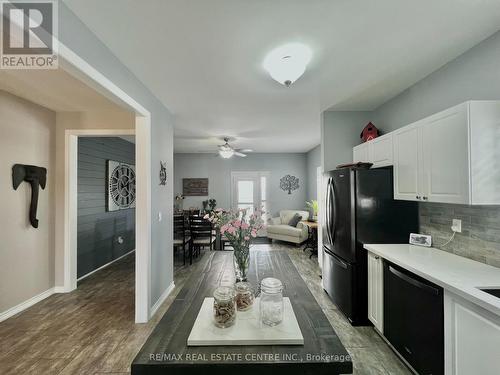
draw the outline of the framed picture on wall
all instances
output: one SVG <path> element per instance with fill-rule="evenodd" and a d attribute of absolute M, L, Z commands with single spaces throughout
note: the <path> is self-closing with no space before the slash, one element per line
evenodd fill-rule
<path fill-rule="evenodd" d="M 183 196 L 208 196 L 208 186 L 209 182 L 208 178 L 183 178 Z"/>
<path fill-rule="evenodd" d="M 107 192 L 106 196 L 107 200 L 107 211 L 114 211 L 135 208 L 136 204 L 136 179 L 135 166 L 130 164 L 120 162 L 112 160 L 107 160 Z"/>

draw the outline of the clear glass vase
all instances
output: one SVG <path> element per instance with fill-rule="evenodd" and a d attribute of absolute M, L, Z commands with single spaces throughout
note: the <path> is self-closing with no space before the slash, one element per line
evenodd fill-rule
<path fill-rule="evenodd" d="M 234 261 L 234 268 L 235 272 L 236 282 L 242 282 L 247 281 L 248 277 L 248 272 L 250 261 L 250 251 L 249 246 L 237 246 L 233 245 L 234 251 L 233 259 Z"/>

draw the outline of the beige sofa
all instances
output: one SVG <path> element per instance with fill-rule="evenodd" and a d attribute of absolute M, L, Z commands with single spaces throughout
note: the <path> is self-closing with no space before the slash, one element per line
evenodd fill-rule
<path fill-rule="evenodd" d="M 298 223 L 297 227 L 293 227 L 287 224 L 293 216 L 297 213 L 302 216 L 302 220 L 308 220 L 309 216 L 309 211 L 293 210 L 282 210 L 279 217 L 271 218 L 266 229 L 268 238 L 290 242 L 297 244 L 300 244 L 308 239 L 308 227 L 302 223 Z"/>

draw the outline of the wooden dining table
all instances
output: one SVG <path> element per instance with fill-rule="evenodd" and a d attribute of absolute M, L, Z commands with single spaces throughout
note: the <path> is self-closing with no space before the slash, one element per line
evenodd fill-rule
<path fill-rule="evenodd" d="M 198 374 L 225 374 L 251 375 L 310 374 L 319 375 L 352 374 L 352 361 L 324 313 L 295 267 L 286 251 L 282 250 L 251 250 L 249 276 L 249 281 L 256 287 L 264 277 L 275 277 L 281 280 L 285 286 L 284 295 L 289 297 L 304 340 L 304 345 L 192 346 L 187 346 L 187 340 L 204 299 L 212 296 L 214 291 L 222 281 L 234 280 L 233 255 L 230 251 L 225 252 L 219 251 L 206 253 L 200 262 L 199 267 L 187 281 L 153 331 L 132 363 L 131 371 L 132 375 L 157 374 L 183 375 Z"/>

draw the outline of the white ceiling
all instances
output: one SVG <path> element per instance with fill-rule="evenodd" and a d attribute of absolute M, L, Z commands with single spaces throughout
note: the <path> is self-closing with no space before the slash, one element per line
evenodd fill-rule
<path fill-rule="evenodd" d="M 20 97 L 55 111 L 70 111 L 82 112 L 89 111 L 97 112 L 110 111 L 124 111 L 124 109 L 61 69 L 54 70 L 0 70 L 0 90 L 6 91 Z"/>
<path fill-rule="evenodd" d="M 234 147 L 251 148 L 258 152 L 305 152 L 320 142 L 320 112 L 326 109 L 353 110 L 369 110 L 373 109 L 498 30 L 500 23 L 500 1 L 493 0 L 254 0 L 64 0 L 69 6 L 123 62 L 176 115 L 175 152 L 197 152 L 214 150 L 216 145 L 222 143 L 216 138 L 226 135 L 237 137 Z M 275 47 L 288 42 L 303 42 L 313 49 L 313 59 L 304 76 L 288 89 L 273 81 L 261 67 L 265 54 Z"/>

